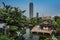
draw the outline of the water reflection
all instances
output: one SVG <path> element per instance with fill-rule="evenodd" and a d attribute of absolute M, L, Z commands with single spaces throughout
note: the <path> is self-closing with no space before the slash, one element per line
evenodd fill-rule
<path fill-rule="evenodd" d="M 39 40 L 39 35 L 35 35 L 34 33 L 31 37 L 30 29 L 28 28 L 26 28 L 26 34 L 24 34 L 25 40 Z"/>
<path fill-rule="evenodd" d="M 39 35 L 33 35 L 32 40 L 39 40 Z"/>
<path fill-rule="evenodd" d="M 24 36 L 25 40 L 44 40 L 46 38 L 39 35 L 35 34 L 31 34 L 30 31 L 30 29 L 29 28 L 26 28 L 26 34 L 24 34 Z M 53 33 L 52 38 L 53 40 L 57 40 L 57 39 L 54 35 Z"/>
<path fill-rule="evenodd" d="M 25 40 L 30 40 L 30 29 L 28 28 L 26 28 L 26 34 L 24 34 L 24 36 Z"/>

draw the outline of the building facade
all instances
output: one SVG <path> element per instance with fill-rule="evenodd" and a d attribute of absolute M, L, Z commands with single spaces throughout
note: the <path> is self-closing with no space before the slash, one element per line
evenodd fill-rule
<path fill-rule="evenodd" d="M 29 5 L 29 14 L 30 18 L 33 18 L 33 5 L 32 1 Z"/>

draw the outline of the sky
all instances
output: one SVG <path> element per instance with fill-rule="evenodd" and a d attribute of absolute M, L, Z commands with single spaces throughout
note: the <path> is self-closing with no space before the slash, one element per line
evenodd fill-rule
<path fill-rule="evenodd" d="M 28 17 L 29 17 L 29 3 L 32 2 L 33 4 L 34 9 L 33 7 L 34 13 L 33 12 L 35 18 L 37 11 L 39 13 L 39 17 L 42 16 L 60 16 L 60 0 L 0 0 L 0 6 L 4 6 L 2 4 L 2 2 L 5 2 L 5 4 L 13 6 L 13 7 L 17 7 L 23 11 L 24 10 L 25 10 L 27 11 L 23 14 Z"/>
<path fill-rule="evenodd" d="M 0 28 L 4 28 L 2 27 L 6 26 L 4 23 L 0 23 Z"/>

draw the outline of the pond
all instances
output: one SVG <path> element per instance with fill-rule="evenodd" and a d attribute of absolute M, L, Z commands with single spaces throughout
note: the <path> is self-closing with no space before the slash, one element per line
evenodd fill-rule
<path fill-rule="evenodd" d="M 44 37 L 39 36 L 41 35 L 36 34 L 32 34 L 30 33 L 30 29 L 28 28 L 26 28 L 26 33 L 24 35 L 25 40 L 44 40 Z M 54 35 L 54 34 L 51 36 L 53 40 L 57 40 L 57 39 Z"/>
<path fill-rule="evenodd" d="M 25 35 L 24 33 L 25 40 L 39 40 L 40 36 L 35 34 L 31 34 L 30 31 L 29 27 L 28 29 L 27 27 L 26 31 Z M 32 36 L 31 37 L 31 35 L 32 35 Z"/>
<path fill-rule="evenodd" d="M 44 40 L 43 37 L 39 36 L 41 35 L 35 34 L 31 34 L 30 29 L 28 28 L 26 28 L 26 33 L 22 36 L 26 39 L 24 40 Z M 53 35 L 51 36 L 53 40 L 57 40 L 57 38 Z M 3 25 L 5 24 L 0 24 L 0 28 L 3 28 Z M 18 34 L 20 34 L 19 32 Z"/>

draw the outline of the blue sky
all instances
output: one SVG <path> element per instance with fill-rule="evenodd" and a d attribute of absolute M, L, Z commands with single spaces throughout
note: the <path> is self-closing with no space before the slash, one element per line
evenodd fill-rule
<path fill-rule="evenodd" d="M 8 5 L 10 5 L 14 7 L 19 7 L 19 9 L 24 10 L 25 10 L 27 11 L 23 14 L 26 15 L 28 18 L 29 16 L 29 3 L 32 2 L 33 2 L 34 6 L 34 16 L 36 16 L 37 11 L 39 14 L 39 16 L 43 16 L 41 15 L 48 16 L 53 16 L 57 15 L 60 16 L 60 0 L 0 0 L 0 6 L 2 6 L 2 2 L 4 2 Z"/>

